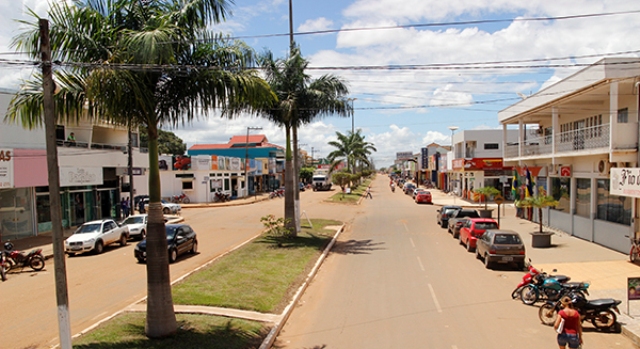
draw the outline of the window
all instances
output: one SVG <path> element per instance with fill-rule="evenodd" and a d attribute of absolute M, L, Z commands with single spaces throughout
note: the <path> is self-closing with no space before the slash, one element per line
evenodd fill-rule
<path fill-rule="evenodd" d="M 486 150 L 495 149 L 499 149 L 499 144 L 497 143 L 485 143 L 484 145 L 484 149 Z"/>
<path fill-rule="evenodd" d="M 618 111 L 618 123 L 628 123 L 628 108 L 624 108 L 619 110 Z"/>
<path fill-rule="evenodd" d="M 193 181 L 183 181 L 182 184 L 182 190 L 193 190 Z"/>
<path fill-rule="evenodd" d="M 570 213 L 570 178 L 557 178 L 553 177 L 550 178 L 551 186 L 551 194 L 559 203 L 554 209 Z"/>
<path fill-rule="evenodd" d="M 589 218 L 590 216 L 591 185 L 591 179 L 579 178 L 576 181 L 576 215 Z"/>
<path fill-rule="evenodd" d="M 627 225 L 630 225 L 631 219 L 631 214 L 632 198 L 630 197 L 617 196 L 609 194 L 610 183 L 610 179 L 597 179 L 597 212 L 596 219 Z"/>

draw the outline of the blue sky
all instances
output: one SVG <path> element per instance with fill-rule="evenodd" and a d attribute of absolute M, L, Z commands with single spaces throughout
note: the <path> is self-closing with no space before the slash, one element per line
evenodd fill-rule
<path fill-rule="evenodd" d="M 312 67 L 324 69 L 310 71 L 311 75 L 332 74 L 341 76 L 349 85 L 355 108 L 355 125 L 378 150 L 373 156 L 377 167 L 392 164 L 396 152 L 406 151 L 419 152 L 420 148 L 433 142 L 450 145 L 450 125 L 463 129 L 498 128 L 497 112 L 520 100 L 518 94 L 530 94 L 576 71 L 575 63 L 592 63 L 615 52 L 634 51 L 621 56 L 637 57 L 640 46 L 640 13 L 584 18 L 541 21 L 511 21 L 515 18 L 554 17 L 640 10 L 640 4 L 627 0 L 606 1 L 600 0 L 531 0 L 526 2 L 499 0 L 409 0 L 307 1 L 293 0 L 294 31 L 298 33 L 325 30 L 415 25 L 399 29 L 364 30 L 326 34 L 296 35 L 296 41 Z M 240 37 L 259 52 L 269 48 L 276 57 L 284 57 L 288 51 L 289 35 L 265 38 L 255 37 L 267 34 L 289 34 L 288 0 L 240 0 L 231 6 L 228 20 L 214 28 L 235 37 Z M 246 126 L 259 126 L 272 142 L 284 145 L 284 131 L 262 119 L 244 118 L 225 120 L 213 116 L 192 125 L 172 130 L 189 144 L 226 142 L 233 134 L 246 134 Z M 351 129 L 351 118 L 326 117 L 300 129 L 300 147 L 321 157 L 333 150 L 327 143 L 335 138 L 335 131 L 345 133 Z M 7 25 L 11 19 L 24 18 L 25 5 L 42 15 L 46 15 L 47 3 L 39 0 L 0 1 L 0 59 L 7 59 L 8 44 L 16 25 Z M 0 88 L 17 87 L 20 78 L 27 78 L 30 71 L 0 66 Z M 489 67 L 469 69 L 450 69 L 452 63 L 481 63 L 496 62 Z M 502 19 L 506 21 L 495 23 L 423 26 L 428 24 Z M 409 65 L 423 66 L 429 64 L 445 64 L 447 69 L 407 69 Z M 513 69 L 506 67 L 505 61 L 526 61 L 520 65 L 535 67 Z M 350 69 L 344 67 L 370 67 L 399 66 L 406 69 Z M 561 68 L 544 67 L 548 63 L 567 64 Z M 578 57 L 573 59 L 554 60 L 562 57 Z"/>

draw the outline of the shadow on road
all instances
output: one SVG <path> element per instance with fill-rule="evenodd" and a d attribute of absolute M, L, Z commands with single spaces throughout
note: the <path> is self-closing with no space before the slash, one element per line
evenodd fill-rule
<path fill-rule="evenodd" d="M 367 254 L 373 251 L 378 250 L 383 250 L 383 242 L 374 242 L 370 240 L 358 240 L 340 241 L 336 241 L 336 242 L 331 252 L 337 253 L 344 254 Z"/>

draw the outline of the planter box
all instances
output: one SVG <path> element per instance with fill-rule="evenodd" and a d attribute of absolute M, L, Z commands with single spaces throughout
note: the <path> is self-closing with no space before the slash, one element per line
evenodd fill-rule
<path fill-rule="evenodd" d="M 479 214 L 481 218 L 492 218 L 492 215 L 493 209 L 478 209 Z"/>
<path fill-rule="evenodd" d="M 532 247 L 535 248 L 546 248 L 551 246 L 551 237 L 554 233 L 545 233 L 541 234 L 537 232 L 535 233 L 530 233 L 532 237 Z"/>

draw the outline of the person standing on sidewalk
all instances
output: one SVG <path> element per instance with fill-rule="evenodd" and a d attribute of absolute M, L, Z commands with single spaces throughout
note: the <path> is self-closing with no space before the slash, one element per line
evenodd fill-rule
<path fill-rule="evenodd" d="M 373 199 L 372 197 L 371 190 L 371 186 L 368 186 L 366 190 L 366 193 L 365 198 L 369 197 L 369 198 Z"/>
<path fill-rule="evenodd" d="M 556 321 L 553 328 L 558 332 L 557 341 L 560 349 L 565 349 L 568 343 L 570 349 L 579 348 L 582 344 L 582 330 L 580 316 L 579 312 L 573 308 L 573 304 L 571 300 L 568 296 L 564 296 L 561 300 L 561 302 L 563 309 L 559 311 Z"/>

